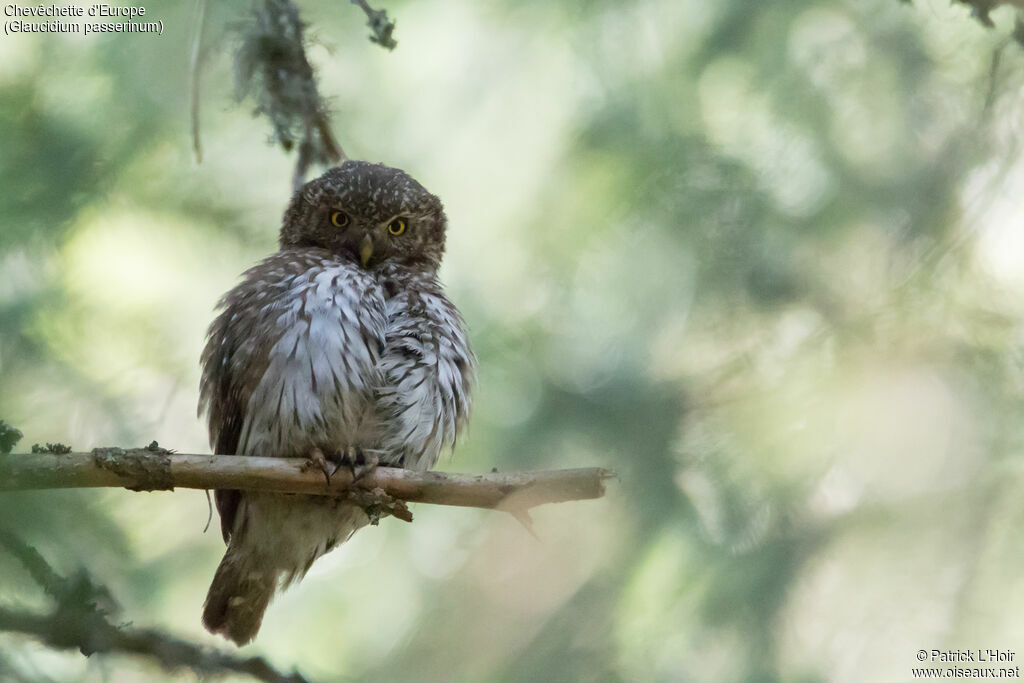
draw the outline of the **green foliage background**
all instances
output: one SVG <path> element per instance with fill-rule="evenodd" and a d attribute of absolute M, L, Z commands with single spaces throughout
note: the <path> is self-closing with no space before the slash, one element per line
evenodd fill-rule
<path fill-rule="evenodd" d="M 441 467 L 459 472 L 604 465 L 622 477 L 605 500 L 544 507 L 535 513 L 538 541 L 500 513 L 418 506 L 413 526 L 389 519 L 318 562 L 304 582 L 277 598 L 251 651 L 322 680 L 906 681 L 919 648 L 1017 648 L 1024 640 L 1022 397 L 1024 382 L 1024 238 L 1020 223 L 1024 168 L 1020 163 L 1024 54 L 1008 38 L 1013 17 L 1003 8 L 989 31 L 944 0 L 722 1 L 674 0 L 545 2 L 389 1 L 400 46 L 391 54 L 367 42 L 363 15 L 346 3 L 304 0 L 312 61 L 334 110 L 334 130 L 349 155 L 405 168 L 445 200 L 451 224 L 444 279 L 470 324 L 482 371 L 470 436 Z M 0 37 L 0 414 L 34 442 L 63 441 L 77 448 L 159 442 L 184 452 L 206 452 L 205 428 L 195 416 L 199 353 L 215 301 L 244 269 L 273 250 L 294 160 L 267 144 L 269 125 L 232 101 L 231 54 L 247 2 L 212 2 L 202 83 L 204 162 L 193 164 L 188 133 L 188 57 L 192 3 L 150 3 L 147 10 L 166 25 L 165 35 Z M 109 585 L 130 621 L 221 647 L 198 623 L 202 599 L 223 547 L 201 492 L 142 494 L 113 490 L 0 495 L 0 516 L 65 573 L 83 565 Z M 139 681 L 168 676 L 143 660 L 49 651 L 27 638 L 0 634 L 0 678 Z M 0 554 L 0 602 L 34 607 L 45 602 L 21 567 Z"/>

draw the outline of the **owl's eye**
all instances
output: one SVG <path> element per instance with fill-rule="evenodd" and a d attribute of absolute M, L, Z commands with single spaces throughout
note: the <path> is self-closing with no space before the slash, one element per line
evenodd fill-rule
<path fill-rule="evenodd" d="M 332 225 L 339 228 L 345 228 L 350 222 L 350 218 L 348 214 L 342 211 L 333 211 L 330 216 L 330 220 Z"/>
<path fill-rule="evenodd" d="M 388 231 L 391 235 L 398 236 L 404 233 L 406 229 L 406 222 L 404 218 L 394 218 L 388 225 Z"/>

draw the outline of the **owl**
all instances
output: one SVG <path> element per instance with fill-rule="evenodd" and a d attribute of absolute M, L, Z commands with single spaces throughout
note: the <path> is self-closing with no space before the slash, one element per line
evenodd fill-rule
<path fill-rule="evenodd" d="M 211 444 L 217 454 L 305 458 L 312 462 L 351 466 L 358 472 L 379 464 L 421 470 L 432 468 L 443 450 L 453 447 L 468 418 L 475 363 L 461 315 L 445 294 L 436 276 L 444 251 L 447 220 L 440 200 L 403 171 L 378 164 L 348 160 L 297 190 L 284 214 L 279 251 L 244 273 L 242 281 L 222 298 L 202 356 L 200 414 L 207 414 Z M 313 562 L 370 521 L 363 509 L 341 498 L 231 490 L 214 493 L 226 549 L 204 603 L 203 622 L 206 628 L 243 646 L 256 636 L 266 609 L 276 590 L 302 578 Z"/>

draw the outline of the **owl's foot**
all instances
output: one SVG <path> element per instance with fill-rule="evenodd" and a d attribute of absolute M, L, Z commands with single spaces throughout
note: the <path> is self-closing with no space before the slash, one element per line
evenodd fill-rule
<path fill-rule="evenodd" d="M 345 465 L 351 470 L 353 481 L 361 479 L 376 469 L 379 463 L 379 457 L 373 452 L 357 447 L 351 446 L 337 453 L 330 459 L 336 464 L 332 474 Z"/>
<path fill-rule="evenodd" d="M 331 476 L 337 470 L 336 466 L 333 471 L 330 470 L 323 452 L 318 448 L 314 447 L 309 453 L 308 458 L 302 466 L 302 471 L 307 471 L 315 467 L 323 472 L 327 485 L 329 485 Z"/>

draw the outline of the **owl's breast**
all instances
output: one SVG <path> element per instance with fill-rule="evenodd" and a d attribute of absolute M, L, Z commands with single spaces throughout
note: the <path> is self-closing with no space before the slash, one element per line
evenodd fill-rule
<path fill-rule="evenodd" d="M 239 454 L 306 457 L 310 448 L 339 449 L 374 437 L 374 388 L 380 383 L 379 357 L 385 330 L 385 308 L 381 287 L 363 270 L 351 264 L 330 260 L 296 258 L 266 273 L 257 273 L 261 278 L 251 285 L 241 310 L 248 308 L 260 320 L 252 331 L 258 340 L 247 368 L 238 368 L 239 373 L 259 371 L 245 409 L 238 447 Z"/>
<path fill-rule="evenodd" d="M 468 418 L 474 374 L 475 357 L 470 347 L 461 315 L 445 295 L 432 272 L 404 271 L 397 267 L 385 274 L 383 287 L 388 291 L 386 342 L 381 359 L 383 379 L 377 401 L 382 431 L 381 445 L 382 461 L 413 469 L 428 469 L 433 467 L 443 449 L 453 447 Z"/>

